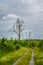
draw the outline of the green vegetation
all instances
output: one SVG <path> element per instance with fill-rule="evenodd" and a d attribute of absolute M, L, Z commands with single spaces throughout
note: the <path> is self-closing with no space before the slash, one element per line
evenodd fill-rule
<path fill-rule="evenodd" d="M 0 59 L 0 65 L 12 65 L 13 63 L 14 62 L 23 55 L 24 55 L 24 52 L 28 49 L 26 48 L 21 47 L 19 50 L 13 51 L 8 53 L 2 57 Z"/>
<path fill-rule="evenodd" d="M 35 65 L 43 65 L 43 40 L 40 40 L 37 47 L 34 48 L 34 57 Z"/>
<path fill-rule="evenodd" d="M 29 65 L 32 52 L 31 49 L 28 49 L 27 53 L 26 53 L 17 65 Z"/>
<path fill-rule="evenodd" d="M 13 40 L 11 39 L 11 40 L 7 40 L 8 39 L 2 38 L 2 39 L 0 39 L 0 65 L 11 65 L 14 63 L 20 58 L 23 56 L 23 57 L 17 65 L 28 65 L 30 61 L 30 58 L 31 58 L 32 49 L 34 49 L 34 61 L 35 61 L 35 65 L 43 65 L 43 40 Z M 26 51 L 28 52 L 25 54 Z M 25 59 L 27 60 L 25 61 Z M 28 51 L 27 50 L 28 50 Z M 25 55 L 24 54 L 25 54 Z"/>
<path fill-rule="evenodd" d="M 35 65 L 43 65 L 43 53 L 39 48 L 35 48 L 34 51 L 34 57 Z"/>

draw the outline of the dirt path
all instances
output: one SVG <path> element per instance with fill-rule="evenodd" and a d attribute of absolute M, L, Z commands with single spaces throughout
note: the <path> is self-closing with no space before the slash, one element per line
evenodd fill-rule
<path fill-rule="evenodd" d="M 30 65 L 34 65 L 34 50 L 32 50 L 32 54 L 30 62 Z"/>
<path fill-rule="evenodd" d="M 17 65 L 24 56 L 28 51 L 29 50 L 25 51 L 24 55 L 16 61 L 13 65 Z"/>

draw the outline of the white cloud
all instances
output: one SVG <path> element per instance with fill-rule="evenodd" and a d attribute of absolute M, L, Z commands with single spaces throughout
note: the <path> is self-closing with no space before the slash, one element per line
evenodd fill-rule
<path fill-rule="evenodd" d="M 5 17 L 4 15 L 2 19 L 5 19 L 3 20 L 8 19 L 15 19 L 19 17 L 20 16 L 18 16 L 15 14 L 7 14 Z"/>
<path fill-rule="evenodd" d="M 0 6 L 0 14 L 3 15 L 4 13 L 4 15 L 8 13 L 10 10 L 10 6 L 7 4 L 1 3 Z"/>
<path fill-rule="evenodd" d="M 34 1 L 32 0 L 21 0 L 25 3 L 32 3 Z"/>
<path fill-rule="evenodd" d="M 31 29 L 27 29 L 25 30 L 24 31 L 24 32 L 31 33 L 34 31 Z"/>
<path fill-rule="evenodd" d="M 27 4 L 28 4 L 27 9 L 23 10 L 25 9 L 22 10 L 23 13 L 40 13 L 40 11 L 43 11 L 43 9 L 41 5 L 36 1 L 38 0 L 33 1 L 35 0 L 22 0 Z M 26 3 L 26 2 L 27 2 L 28 3 Z"/>
<path fill-rule="evenodd" d="M 41 10 L 41 6 L 40 6 L 37 4 L 33 4 L 30 10 L 30 12 L 35 13 L 39 13 Z"/>
<path fill-rule="evenodd" d="M 8 10 L 10 7 L 9 8 L 8 4 L 0 4 L 0 10 Z"/>

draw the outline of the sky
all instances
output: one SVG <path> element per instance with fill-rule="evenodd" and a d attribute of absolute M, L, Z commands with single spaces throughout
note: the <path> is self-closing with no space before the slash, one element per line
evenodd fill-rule
<path fill-rule="evenodd" d="M 15 24 L 18 17 L 24 21 L 24 26 L 25 30 L 23 31 L 21 39 L 28 39 L 29 37 L 29 31 L 31 31 L 31 39 L 43 39 L 43 0 L 0 0 L 0 38 L 4 37 L 10 39 L 12 36 L 14 39 L 17 38 L 17 35 L 14 33 L 8 31 L 12 28 L 13 24 Z"/>

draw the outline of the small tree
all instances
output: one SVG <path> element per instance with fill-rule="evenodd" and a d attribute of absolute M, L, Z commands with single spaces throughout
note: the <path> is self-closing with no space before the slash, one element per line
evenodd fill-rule
<path fill-rule="evenodd" d="M 20 40 L 22 31 L 24 30 L 23 25 L 25 23 L 18 18 L 17 19 L 17 20 L 15 24 L 15 26 L 14 24 L 11 31 L 15 32 L 17 34 L 18 38 L 18 40 Z"/>

